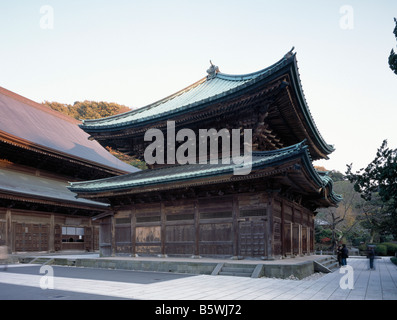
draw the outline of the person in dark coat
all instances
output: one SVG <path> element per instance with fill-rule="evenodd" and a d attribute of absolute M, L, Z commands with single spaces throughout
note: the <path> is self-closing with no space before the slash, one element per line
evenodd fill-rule
<path fill-rule="evenodd" d="M 369 247 L 368 253 L 367 257 L 369 258 L 369 269 L 371 270 L 375 270 L 374 263 L 375 255 L 375 251 L 373 247 Z"/>
<path fill-rule="evenodd" d="M 340 268 L 342 265 L 342 258 L 341 253 L 342 247 L 339 245 L 337 249 L 337 258 L 339 265 Z"/>
<path fill-rule="evenodd" d="M 347 264 L 347 260 L 346 260 L 348 257 L 348 250 L 345 244 L 343 244 L 342 247 L 341 252 L 341 256 L 342 266 L 346 266 Z"/>

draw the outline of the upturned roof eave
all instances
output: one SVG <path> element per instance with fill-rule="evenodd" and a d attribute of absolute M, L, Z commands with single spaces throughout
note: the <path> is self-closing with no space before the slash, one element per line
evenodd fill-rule
<path fill-rule="evenodd" d="M 305 123 L 309 126 L 309 131 L 313 133 L 318 146 L 324 153 L 326 155 L 330 154 L 335 151 L 334 145 L 327 144 L 319 131 L 312 116 L 305 97 L 300 77 L 297 62 L 295 54 L 294 57 L 294 62 L 291 66 L 291 76 L 293 77 L 292 86 L 295 92 L 296 96 L 299 101 L 299 106 L 301 106 L 301 110 L 303 115 L 305 119 Z"/>

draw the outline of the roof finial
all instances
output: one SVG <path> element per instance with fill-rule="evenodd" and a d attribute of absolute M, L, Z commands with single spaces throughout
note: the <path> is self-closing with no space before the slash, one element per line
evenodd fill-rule
<path fill-rule="evenodd" d="M 288 59 L 293 56 L 293 50 L 295 49 L 294 45 L 291 50 L 287 53 L 285 54 L 284 58 L 287 59 Z"/>
<path fill-rule="evenodd" d="M 216 77 L 216 75 L 219 71 L 219 67 L 214 65 L 210 59 L 210 63 L 211 65 L 209 69 L 207 69 L 208 76 L 207 74 L 207 79 L 211 79 L 215 77 Z"/>

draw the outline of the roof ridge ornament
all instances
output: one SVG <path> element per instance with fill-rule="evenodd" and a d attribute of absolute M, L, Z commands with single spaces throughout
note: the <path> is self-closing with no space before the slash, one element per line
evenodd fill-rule
<path fill-rule="evenodd" d="M 207 71 L 208 75 L 207 76 L 207 80 L 209 80 L 216 77 L 216 74 L 220 72 L 219 69 L 219 67 L 214 65 L 210 59 L 210 63 L 211 65 Z"/>
<path fill-rule="evenodd" d="M 293 50 L 295 49 L 294 45 L 291 50 L 284 55 L 284 59 L 288 59 L 292 57 L 294 55 Z"/>

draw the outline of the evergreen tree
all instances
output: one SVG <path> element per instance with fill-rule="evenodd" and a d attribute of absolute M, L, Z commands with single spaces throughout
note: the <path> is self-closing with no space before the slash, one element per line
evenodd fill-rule
<path fill-rule="evenodd" d="M 352 172 L 352 165 L 348 165 L 348 169 L 345 176 L 353 183 L 355 191 L 359 192 L 362 198 L 368 203 L 374 202 L 375 200 L 380 202 L 380 207 L 379 209 L 382 214 L 382 218 L 379 222 L 379 228 L 383 234 L 391 234 L 397 238 L 397 149 L 389 149 L 387 146 L 387 140 L 384 140 L 381 146 L 378 150 L 375 159 L 365 168 L 361 169 L 355 173 Z"/>
<path fill-rule="evenodd" d="M 132 110 L 126 106 L 115 103 L 104 102 L 102 101 L 98 102 L 85 100 L 84 102 L 77 101 L 72 105 L 67 104 L 63 104 L 56 102 L 51 102 L 45 101 L 43 104 L 57 111 L 61 112 L 77 119 L 97 119 L 106 117 L 126 112 Z"/>
<path fill-rule="evenodd" d="M 397 74 L 397 53 L 395 53 L 394 49 L 392 49 L 389 58 L 389 65 L 392 71 L 396 74 Z M 394 20 L 396 24 L 396 25 L 393 32 L 397 40 L 397 20 L 395 17 Z"/>

